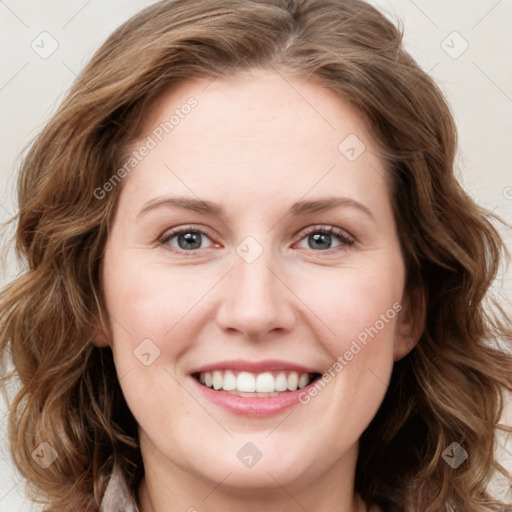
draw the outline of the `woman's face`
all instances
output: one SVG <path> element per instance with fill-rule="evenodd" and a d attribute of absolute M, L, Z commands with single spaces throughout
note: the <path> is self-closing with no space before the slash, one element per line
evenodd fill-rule
<path fill-rule="evenodd" d="M 358 439 L 382 403 L 394 361 L 411 350 L 409 321 L 404 320 L 404 266 L 382 163 L 376 156 L 367 130 L 357 111 L 330 91 L 305 80 L 271 72 L 255 71 L 228 81 L 206 79 L 180 85 L 164 96 L 145 121 L 144 135 L 129 148 L 134 160 L 130 162 L 106 250 L 102 278 L 113 335 L 112 346 L 117 371 L 127 403 L 139 424 L 146 475 L 175 474 L 187 482 L 202 481 L 209 490 L 219 483 L 241 489 L 283 486 L 289 490 L 344 474 L 350 482 L 357 456 Z M 324 378 L 308 384 L 312 377 L 324 374 Z"/>

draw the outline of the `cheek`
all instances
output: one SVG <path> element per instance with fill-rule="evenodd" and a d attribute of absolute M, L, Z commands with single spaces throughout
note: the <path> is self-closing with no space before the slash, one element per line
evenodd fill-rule
<path fill-rule="evenodd" d="M 403 287 L 403 266 L 395 263 L 402 260 L 389 258 L 389 265 L 381 259 L 378 265 L 369 265 L 347 269 L 332 274 L 332 279 L 322 281 L 322 287 L 312 279 L 307 281 L 311 308 L 328 328 L 323 328 L 322 346 L 331 357 L 331 363 L 318 385 L 301 398 L 307 405 L 312 415 L 322 415 L 323 411 L 331 410 L 334 417 L 344 416 L 344 431 L 348 437 L 354 432 L 361 432 L 374 416 L 386 393 L 394 362 L 395 331 L 400 313 Z M 350 411 L 350 416 L 346 417 L 346 411 Z"/>
<path fill-rule="evenodd" d="M 214 286 L 216 277 L 209 271 L 205 271 L 204 275 L 194 271 L 193 267 L 174 269 L 141 261 L 136 265 L 133 253 L 130 260 L 119 258 L 105 267 L 105 293 L 113 339 L 112 347 L 119 379 L 129 375 L 121 384 L 128 396 L 137 397 L 141 389 L 155 389 L 155 385 L 162 389 L 172 389 L 175 384 L 169 374 L 177 375 L 179 371 L 178 365 L 183 355 L 194 346 L 195 340 L 199 339 L 203 323 L 199 318 L 208 299 L 199 300 Z M 138 383 L 132 391 L 130 382 Z"/>
<path fill-rule="evenodd" d="M 387 350 L 392 350 L 398 314 L 402 307 L 401 303 L 404 283 L 403 266 L 396 264 L 385 265 L 381 260 L 378 265 L 369 265 L 356 268 L 347 268 L 331 273 L 328 280 L 316 279 L 313 275 L 307 281 L 302 292 L 303 296 L 309 297 L 308 303 L 315 314 L 327 328 L 322 331 L 326 333 L 324 341 L 331 355 L 336 356 L 343 354 L 357 342 L 363 347 L 366 355 Z M 379 341 L 375 343 L 370 345 L 370 341 Z"/>
<path fill-rule="evenodd" d="M 168 407 L 180 410 L 182 420 L 190 413 L 190 400 L 180 390 L 180 386 L 176 380 L 176 363 L 189 345 L 181 330 L 187 325 L 189 329 L 189 334 L 193 335 L 185 314 L 198 299 L 176 274 L 171 281 L 161 269 L 155 270 L 141 263 L 139 270 L 127 271 L 127 267 L 120 258 L 115 265 L 106 266 L 105 281 L 106 298 L 113 338 L 112 348 L 114 356 L 116 371 L 126 400 L 139 425 L 146 431 L 154 429 L 165 431 L 165 416 Z"/>
<path fill-rule="evenodd" d="M 114 264 L 104 266 L 106 270 L 104 277 L 107 305 L 108 310 L 111 315 L 111 322 L 112 328 L 122 334 L 123 330 L 139 336 L 161 339 L 173 328 L 179 318 L 183 317 L 197 299 L 201 285 L 196 281 L 192 287 L 191 276 L 187 272 L 177 271 L 172 272 L 167 268 L 151 265 L 143 261 L 136 265 L 137 259 L 133 256 L 131 261 L 125 261 L 121 259 Z"/>
<path fill-rule="evenodd" d="M 373 419 L 384 398 L 393 368 L 395 333 L 399 313 L 402 307 L 398 299 L 402 298 L 393 286 L 379 286 L 390 283 L 345 279 L 341 284 L 345 284 L 344 293 L 332 293 L 322 299 L 325 321 L 335 331 L 321 340 L 323 347 L 330 355 L 331 363 L 315 386 L 302 395 L 300 399 L 305 406 L 310 417 L 323 418 L 322 432 L 329 442 L 318 442 L 317 449 L 322 460 L 329 460 L 355 442 Z"/>

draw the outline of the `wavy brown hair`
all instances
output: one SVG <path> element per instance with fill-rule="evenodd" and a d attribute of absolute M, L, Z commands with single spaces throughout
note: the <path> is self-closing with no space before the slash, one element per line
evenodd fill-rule
<path fill-rule="evenodd" d="M 0 351 L 5 379 L 11 362 L 18 388 L 10 403 L 9 437 L 14 461 L 48 511 L 97 511 L 115 461 L 119 463 L 134 493 L 143 471 L 135 420 L 126 405 L 118 382 L 110 349 L 93 346 L 94 325 L 111 333 L 100 281 L 100 265 L 122 182 L 100 200 L 97 192 L 119 169 L 124 151 L 140 132 L 142 122 L 153 103 L 173 85 L 197 78 L 230 76 L 252 68 L 265 68 L 300 76 L 332 90 L 356 107 L 368 124 L 386 167 L 407 271 L 406 290 L 412 309 L 424 308 L 427 325 L 414 351 L 394 365 L 391 383 L 378 414 L 361 437 L 355 487 L 368 504 L 377 503 L 385 510 L 416 512 L 487 512 L 507 509 L 485 489 L 496 467 L 503 471 L 494 454 L 498 429 L 508 430 L 501 422 L 504 390 L 512 390 L 511 324 L 499 303 L 486 300 L 506 251 L 490 212 L 476 205 L 453 176 L 458 134 L 449 107 L 438 87 L 402 48 L 402 29 L 362 0 L 170 0 L 151 5 L 117 29 L 94 55 L 57 111 L 25 153 L 19 172 L 15 247 L 25 269 L 3 289 L 0 298 Z M 470 454 L 467 460 L 455 470 L 442 459 L 442 451 L 456 441 Z M 48 442 L 60 456 L 44 470 L 30 456 L 40 442 Z M 417 291 L 425 291 L 426 303 L 421 304 Z"/>

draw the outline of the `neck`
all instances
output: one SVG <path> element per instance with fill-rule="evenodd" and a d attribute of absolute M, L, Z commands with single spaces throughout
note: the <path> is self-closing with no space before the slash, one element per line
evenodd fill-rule
<path fill-rule="evenodd" d="M 236 466 L 219 478 L 210 479 L 203 473 L 179 466 L 171 462 L 155 449 L 155 446 L 146 447 L 142 452 L 144 461 L 145 475 L 140 484 L 138 491 L 138 497 L 140 512 L 206 512 L 241 509 L 245 512 L 260 512 L 264 510 L 278 510 L 282 512 L 295 512 L 300 509 L 310 512 L 369 512 L 363 502 L 354 492 L 355 467 L 357 459 L 357 445 L 344 454 L 343 458 L 337 461 L 330 467 L 322 467 L 321 462 L 306 475 L 299 474 L 287 479 L 283 473 L 278 473 L 271 468 L 261 469 L 254 480 L 241 481 L 238 474 L 239 470 Z M 258 485 L 253 484 L 257 478 Z"/>

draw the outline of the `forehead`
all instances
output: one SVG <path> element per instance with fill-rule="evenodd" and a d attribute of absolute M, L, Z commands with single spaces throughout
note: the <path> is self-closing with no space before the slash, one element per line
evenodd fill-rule
<path fill-rule="evenodd" d="M 290 132 L 289 140 L 306 139 L 317 145 L 322 141 L 329 147 L 337 146 L 340 136 L 347 131 L 357 132 L 363 139 L 370 139 L 365 121 L 356 108 L 334 91 L 300 76 L 264 69 L 252 69 L 219 79 L 210 77 L 199 78 L 174 85 L 158 97 L 147 113 L 142 126 L 142 134 L 148 134 L 173 117 L 171 124 L 174 137 L 165 137 L 172 139 L 180 135 L 196 138 L 208 132 L 209 137 L 219 136 L 240 139 L 256 139 L 261 129 L 269 134 L 281 132 L 283 127 Z M 187 105 L 193 98 L 197 105 L 191 110 Z M 275 143 L 284 144 L 286 140 L 280 140 Z"/>
<path fill-rule="evenodd" d="M 223 79 L 203 78 L 173 86 L 156 101 L 143 122 L 142 136 L 128 147 L 128 154 L 151 142 L 151 148 L 130 174 L 128 178 L 142 195 L 147 196 L 164 187 L 199 196 L 211 195 L 212 187 L 225 193 L 221 199 L 233 201 L 237 198 L 231 193 L 248 198 L 266 192 L 266 205 L 274 197 L 280 202 L 288 192 L 295 200 L 310 193 L 324 193 L 342 189 L 358 200 L 376 193 L 383 194 L 385 187 L 383 164 L 376 155 L 365 121 L 356 109 L 333 91 L 300 77 L 264 70 L 254 70 Z"/>

